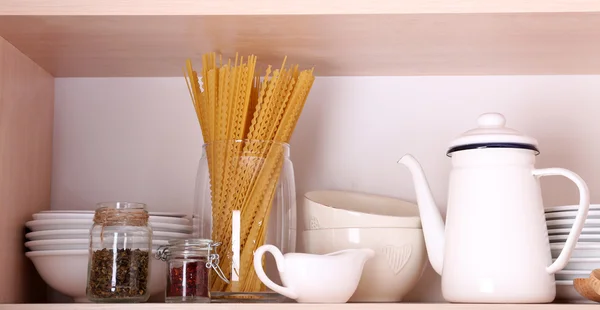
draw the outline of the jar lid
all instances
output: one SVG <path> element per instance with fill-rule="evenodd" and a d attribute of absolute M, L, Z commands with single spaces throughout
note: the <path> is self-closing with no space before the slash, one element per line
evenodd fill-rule
<path fill-rule="evenodd" d="M 211 247 L 214 245 L 219 245 L 209 239 L 171 239 L 167 241 L 170 246 L 200 246 Z"/>
<path fill-rule="evenodd" d="M 161 246 L 164 250 L 164 255 L 168 256 L 172 253 L 177 252 L 184 254 L 203 254 L 207 256 L 218 246 L 220 245 L 220 243 L 216 243 L 209 239 L 170 239 L 166 245 Z"/>
<path fill-rule="evenodd" d="M 491 148 L 513 148 L 528 149 L 533 151 L 539 155 L 538 143 L 535 138 L 525 135 L 518 131 L 505 126 L 506 122 L 505 117 L 499 113 L 486 113 L 479 116 L 477 120 L 478 127 L 467 131 L 451 142 L 447 154 L 449 157 L 454 152 L 472 149 Z"/>

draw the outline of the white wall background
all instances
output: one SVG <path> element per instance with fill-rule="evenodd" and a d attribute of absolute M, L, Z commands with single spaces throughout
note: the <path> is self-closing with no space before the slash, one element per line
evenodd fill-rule
<path fill-rule="evenodd" d="M 445 156 L 446 145 L 457 135 L 475 126 L 478 114 L 493 111 L 504 113 L 509 126 L 536 137 L 541 144 L 537 167 L 561 166 L 578 172 L 589 184 L 593 202 L 600 202 L 600 159 L 600 76 L 504 76 L 500 77 L 353 77 L 317 78 L 291 143 L 298 195 L 314 189 L 344 189 L 387 195 L 414 201 L 414 191 L 408 172 L 395 162 L 403 154 L 409 152 L 421 160 L 440 208 L 444 212 L 450 160 Z M 183 78 L 84 78 L 56 80 L 52 209 L 93 209 L 96 202 L 108 200 L 129 200 L 146 202 L 152 211 L 182 211 L 191 213 L 195 175 L 202 142 L 199 128 Z M 574 185 L 558 177 L 542 181 L 545 205 L 574 204 L 578 196 Z M 415 301 L 441 301 L 439 278 L 429 269 L 409 299 Z"/>

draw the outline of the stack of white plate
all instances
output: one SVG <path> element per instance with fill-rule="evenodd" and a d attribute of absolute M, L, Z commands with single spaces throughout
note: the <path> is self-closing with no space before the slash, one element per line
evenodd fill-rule
<path fill-rule="evenodd" d="M 58 292 L 71 297 L 77 302 L 86 302 L 86 288 L 88 261 L 90 228 L 93 224 L 94 211 L 85 211 L 43 211 L 33 215 L 33 220 L 24 224 L 32 231 L 26 234 L 27 241 L 25 245 L 30 251 L 25 254 L 31 259 L 40 275 L 47 284 Z M 150 212 L 149 223 L 153 231 L 153 253 L 161 245 L 167 244 L 168 240 L 189 238 L 192 231 L 191 221 L 183 214 L 154 212 Z M 166 278 L 164 261 L 152 259 L 150 266 L 151 278 L 150 276 L 149 290 L 152 295 L 160 294 L 164 291 Z"/>
<path fill-rule="evenodd" d="M 556 274 L 557 294 L 556 300 L 567 302 L 586 302 L 587 300 L 576 292 L 573 285 L 573 279 L 578 278 L 587 278 L 593 269 L 600 268 L 600 205 L 591 205 L 582 233 L 567 265 L 564 269 Z M 562 250 L 571 228 L 573 226 L 578 209 L 577 205 L 571 206 L 562 206 L 546 208 L 545 213 L 547 224 L 551 250 L 553 261 L 557 258 Z"/>

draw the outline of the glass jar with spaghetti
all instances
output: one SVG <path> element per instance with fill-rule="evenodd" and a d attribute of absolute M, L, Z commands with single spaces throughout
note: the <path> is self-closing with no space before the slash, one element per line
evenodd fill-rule
<path fill-rule="evenodd" d="M 266 243 L 275 245 L 285 253 L 295 251 L 296 241 L 296 201 L 293 164 L 290 159 L 290 146 L 286 143 L 271 141 L 248 140 L 220 141 L 204 144 L 197 175 L 195 207 L 193 217 L 196 237 L 211 239 L 223 244 L 217 249 L 220 259 L 220 267 L 230 282 L 223 281 L 214 273 L 211 277 L 211 296 L 213 302 L 280 302 L 288 300 L 265 287 L 255 274 L 253 263 L 253 255 L 256 249 Z M 278 283 L 279 275 L 273 257 L 267 257 L 263 262 L 264 268 L 269 276 Z"/>
<path fill-rule="evenodd" d="M 254 54 L 225 60 L 213 53 L 202 54 L 202 70 L 195 71 L 189 59 L 186 64 L 186 83 L 200 127 L 204 144 L 196 182 L 196 196 L 194 220 L 197 237 L 210 239 L 223 244 L 218 249 L 221 268 L 229 278 L 229 283 L 217 279 L 210 284 L 212 301 L 240 301 L 259 302 L 282 301 L 282 297 L 264 287 L 254 271 L 253 254 L 256 249 L 266 243 L 273 244 L 285 253 L 295 250 L 296 231 L 295 226 L 296 216 L 294 176 L 288 143 L 297 124 L 315 78 L 313 68 L 300 69 L 298 64 L 288 64 L 285 56 L 280 67 L 266 66 L 263 76 L 257 66 L 257 58 Z M 277 282 L 278 275 L 274 260 L 270 257 L 262 262 L 268 275 Z"/>
<path fill-rule="evenodd" d="M 148 223 L 149 216 L 145 204 L 129 202 L 105 202 L 99 204 L 94 216 L 93 225 L 90 231 L 90 246 L 87 287 L 86 292 L 89 300 L 95 302 L 144 302 L 149 298 L 150 258 L 152 239 L 152 231 Z"/>
<path fill-rule="evenodd" d="M 206 303 L 210 302 L 209 279 L 211 269 L 213 269 L 220 278 L 227 282 L 219 267 L 219 256 L 213 251 L 219 244 L 207 239 L 179 239 L 177 240 L 170 240 L 168 244 L 160 247 L 156 253 L 156 257 L 166 262 L 167 266 L 167 273 L 165 301 L 168 303 Z"/>

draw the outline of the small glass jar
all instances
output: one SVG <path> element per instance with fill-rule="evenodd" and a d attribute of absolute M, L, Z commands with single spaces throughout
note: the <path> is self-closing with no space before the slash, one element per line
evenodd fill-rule
<path fill-rule="evenodd" d="M 167 281 L 165 299 L 166 303 L 210 303 L 210 298 L 209 281 L 211 268 L 213 268 L 224 281 L 228 281 L 224 276 L 218 266 L 219 261 L 218 254 L 212 253 L 217 244 L 207 239 L 181 239 L 179 240 L 170 240 L 168 245 L 161 246 L 156 253 L 156 258 L 166 261 L 167 267 Z"/>
<path fill-rule="evenodd" d="M 88 272 L 88 278 L 86 292 L 88 299 L 93 302 L 144 302 L 149 298 L 150 258 L 152 242 L 152 231 L 148 223 L 149 216 L 145 204 L 128 202 L 106 202 L 99 204 L 94 216 L 94 222 L 90 232 L 90 246 Z"/>

